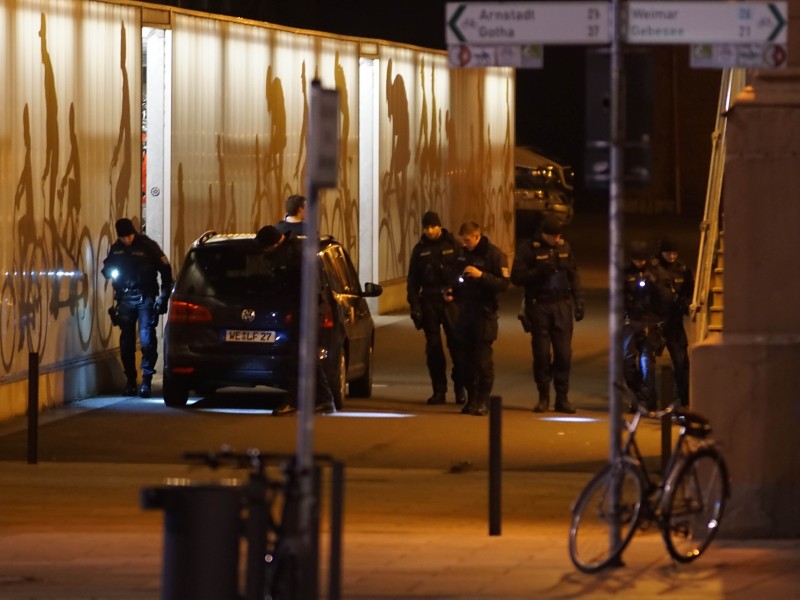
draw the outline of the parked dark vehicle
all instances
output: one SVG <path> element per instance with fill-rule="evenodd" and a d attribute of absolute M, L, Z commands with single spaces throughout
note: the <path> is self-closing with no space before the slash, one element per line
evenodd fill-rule
<path fill-rule="evenodd" d="M 171 299 L 164 334 L 164 400 L 167 406 L 185 406 L 191 390 L 205 396 L 222 387 L 254 387 L 258 384 L 288 390 L 296 375 L 300 314 L 300 269 L 281 268 L 255 239 L 255 234 L 220 234 L 210 231 L 193 243 L 179 272 Z M 371 397 L 374 324 L 365 298 L 381 295 L 381 286 L 367 282 L 362 290 L 356 271 L 345 249 L 330 236 L 320 239 L 320 298 L 319 353 L 338 409 L 342 408 L 347 386 L 352 397 Z"/>
<path fill-rule="evenodd" d="M 550 217 L 555 218 L 564 224 L 570 224 L 574 214 L 574 201 L 572 180 L 574 175 L 571 167 L 562 164 L 551 158 L 525 147 L 516 147 L 515 152 L 515 200 L 516 232 L 518 241 L 531 237 L 543 219 Z"/>

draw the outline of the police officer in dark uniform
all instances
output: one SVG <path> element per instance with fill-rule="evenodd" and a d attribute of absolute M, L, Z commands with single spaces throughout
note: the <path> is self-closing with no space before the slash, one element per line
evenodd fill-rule
<path fill-rule="evenodd" d="M 665 314 L 663 287 L 659 286 L 654 268 L 645 242 L 636 240 L 630 244 L 630 260 L 623 270 L 623 298 L 625 314 L 623 329 L 623 373 L 627 385 L 636 397 L 636 402 L 644 404 L 651 411 L 657 409 L 657 397 L 655 385 L 655 365 L 656 357 L 663 349 L 663 336 L 662 331 Z"/>
<path fill-rule="evenodd" d="M 678 258 L 678 248 L 672 241 L 666 239 L 661 242 L 659 254 L 653 261 L 658 281 L 663 287 L 668 298 L 664 328 L 664 338 L 673 366 L 677 397 L 683 406 L 689 406 L 689 370 L 688 341 L 683 321 L 684 316 L 688 315 L 694 289 L 694 280 L 690 268 Z"/>
<path fill-rule="evenodd" d="M 111 318 L 120 328 L 120 346 L 121 360 L 127 381 L 123 394 L 129 396 L 137 393 L 137 374 L 135 359 L 137 324 L 142 356 L 141 364 L 142 378 L 138 393 L 143 398 L 150 397 L 152 380 L 158 355 L 157 349 L 156 328 L 159 316 L 166 313 L 173 282 L 171 267 L 167 258 L 157 243 L 145 235 L 137 232 L 131 220 L 122 217 L 115 224 L 118 239 L 110 248 L 102 270 L 104 277 L 112 281 L 116 306 L 110 309 Z M 161 278 L 160 291 L 158 280 L 159 273 Z"/>
<path fill-rule="evenodd" d="M 441 334 L 443 328 L 452 364 L 451 373 L 457 404 L 464 404 L 466 400 L 466 390 L 461 363 L 460 348 L 457 331 L 458 307 L 452 296 L 452 289 L 461 271 L 458 259 L 460 255 L 460 245 L 449 231 L 443 229 L 437 212 L 428 211 L 423 215 L 422 222 L 423 234 L 412 250 L 407 280 L 407 300 L 411 309 L 411 317 L 416 328 L 425 332 L 427 365 L 434 393 L 426 402 L 430 405 L 444 404 L 447 390 L 446 362 Z"/>
<path fill-rule="evenodd" d="M 533 373 L 538 392 L 538 402 L 533 409 L 535 413 L 548 411 L 550 400 L 550 386 L 552 381 L 556 392 L 555 410 L 570 414 L 576 411 L 568 399 L 572 350 L 573 320 L 580 321 L 584 316 L 584 301 L 576 264 L 570 245 L 561 236 L 561 223 L 552 217 L 542 221 L 538 234 L 531 240 L 523 242 L 516 253 L 511 275 L 512 283 L 525 288 L 524 308 L 521 320 L 532 337 Z"/>
<path fill-rule="evenodd" d="M 256 234 L 256 240 L 262 247 L 273 269 L 284 271 L 287 279 L 291 277 L 295 278 L 293 285 L 296 286 L 298 306 L 301 301 L 299 296 L 301 288 L 303 249 L 303 240 L 295 236 L 291 231 L 284 233 L 276 226 L 268 225 L 260 228 Z M 315 412 L 319 414 L 330 414 L 335 412 L 335 408 L 332 391 L 321 360 L 317 360 L 315 398 Z M 293 369 L 285 400 L 271 413 L 275 416 L 293 415 L 297 410 L 299 353 Z M 296 319 L 292 324 L 293 333 L 299 340 L 300 319 Z"/>
<path fill-rule="evenodd" d="M 463 346 L 463 356 L 468 399 L 461 413 L 482 416 L 488 414 L 488 402 L 494 382 L 493 343 L 498 334 L 498 294 L 509 288 L 509 274 L 508 259 L 504 252 L 492 244 L 487 237 L 482 235 L 480 225 L 472 220 L 461 225 L 459 232 L 464 250 L 459 260 L 463 268 L 453 291 L 459 306 L 458 330 Z"/>

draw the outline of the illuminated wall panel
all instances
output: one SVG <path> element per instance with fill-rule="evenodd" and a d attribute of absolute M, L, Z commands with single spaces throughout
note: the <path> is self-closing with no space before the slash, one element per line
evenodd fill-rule
<path fill-rule="evenodd" d="M 312 35 L 304 35 L 252 24 L 242 24 L 177 14 L 174 22 L 173 83 L 173 179 L 178 190 L 173 205 L 173 261 L 178 263 L 191 242 L 208 228 L 222 232 L 254 230 L 283 218 L 285 197 L 305 190 L 310 81 L 318 77 L 324 87 L 340 89 L 341 165 L 338 188 L 324 192 L 320 213 L 320 232 L 333 234 L 357 254 L 357 139 L 357 43 Z"/>
<path fill-rule="evenodd" d="M 0 205 L 0 217 L 7 235 L 0 237 L 2 296 L 0 303 L 0 374 L 12 375 L 27 370 L 28 351 L 38 351 L 44 370 L 88 360 L 92 354 L 115 344 L 97 271 L 112 238 L 112 222 L 121 215 L 138 218 L 138 165 L 140 118 L 140 28 L 137 9 L 128 6 L 66 0 L 5 3 L 0 8 L 0 80 L 4 81 L 0 111 L 0 196 L 9 200 Z"/>

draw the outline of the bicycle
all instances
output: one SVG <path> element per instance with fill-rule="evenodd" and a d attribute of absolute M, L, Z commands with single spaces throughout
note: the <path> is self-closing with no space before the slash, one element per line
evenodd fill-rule
<path fill-rule="evenodd" d="M 185 452 L 182 457 L 189 463 L 200 464 L 215 469 L 226 466 L 241 469 L 248 469 L 248 479 L 241 487 L 243 503 L 246 513 L 243 519 L 243 535 L 246 539 L 245 600 L 293 598 L 299 581 L 299 559 L 297 546 L 292 533 L 296 525 L 296 513 L 298 486 L 293 463 L 278 456 L 265 454 L 256 449 L 238 453 L 224 447 L 220 452 Z M 267 472 L 267 466 L 280 463 L 282 479 L 272 478 Z"/>
<path fill-rule="evenodd" d="M 569 538 L 569 551 L 572 562 L 582 572 L 595 573 L 609 566 L 622 566 L 621 556 L 637 529 L 645 530 L 654 523 L 658 526 L 669 554 L 678 562 L 687 563 L 696 559 L 706 550 L 718 531 L 726 501 L 730 494 L 730 485 L 726 463 L 710 436 L 711 426 L 706 418 L 673 404 L 663 410 L 650 413 L 640 405 L 635 406 L 633 417 L 625 425 L 627 435 L 618 459 L 608 464 L 593 477 L 579 495 L 573 507 Z M 661 418 L 668 415 L 679 425 L 678 436 L 660 482 L 653 478 L 647 469 L 636 441 L 636 432 L 643 417 Z"/>

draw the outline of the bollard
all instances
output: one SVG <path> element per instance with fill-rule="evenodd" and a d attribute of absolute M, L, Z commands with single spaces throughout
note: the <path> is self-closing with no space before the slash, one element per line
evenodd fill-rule
<path fill-rule="evenodd" d="M 491 396 L 489 404 L 489 536 L 497 536 L 501 534 L 501 489 L 502 455 L 501 420 L 502 398 L 498 396 Z"/>
<path fill-rule="evenodd" d="M 240 513 L 243 501 L 240 488 L 215 484 L 195 485 L 181 483 L 142 489 L 141 501 L 142 507 L 163 509 L 165 513 L 165 527 L 161 600 L 239 600 L 238 586 L 239 539 L 241 528 Z"/>
<path fill-rule="evenodd" d="M 39 378 L 38 373 L 39 357 L 37 352 L 29 353 L 28 378 L 27 435 L 27 464 L 37 464 L 38 460 L 38 426 L 39 404 Z"/>
<path fill-rule="evenodd" d="M 666 468 L 672 452 L 671 428 L 672 424 L 672 414 L 667 414 L 662 417 L 661 422 L 661 461 L 662 473 L 666 473 Z M 663 366 L 661 378 L 662 387 L 661 394 L 661 406 L 664 410 L 673 401 L 673 378 L 671 366 Z"/>

